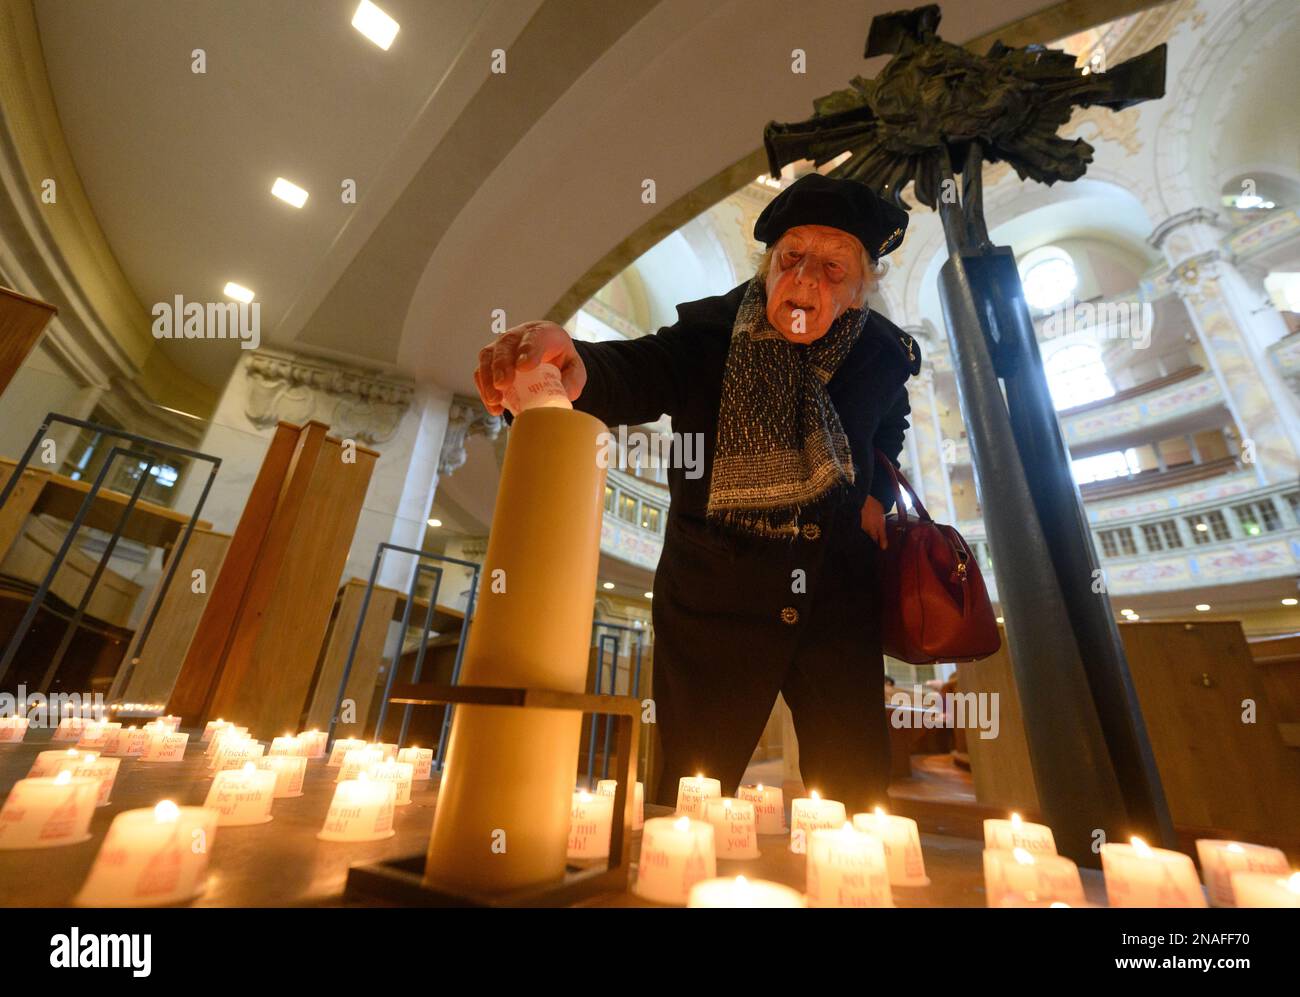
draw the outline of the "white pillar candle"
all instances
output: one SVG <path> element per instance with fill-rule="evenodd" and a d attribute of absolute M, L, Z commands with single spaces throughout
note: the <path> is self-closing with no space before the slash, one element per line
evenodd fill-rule
<path fill-rule="evenodd" d="M 235 726 L 232 722 L 225 721 L 224 719 L 220 718 L 206 722 L 204 730 L 201 739 L 201 743 L 209 743 L 215 735 L 224 730 L 231 729 Z"/>
<path fill-rule="evenodd" d="M 60 720 L 52 739 L 54 743 L 80 740 L 80 736 L 85 724 L 84 718 L 78 717 L 67 717 Z"/>
<path fill-rule="evenodd" d="M 113 731 L 109 731 L 105 739 L 104 754 L 120 757 L 137 757 L 142 754 L 146 746 L 149 732 L 134 726 L 129 726 Z"/>
<path fill-rule="evenodd" d="M 189 736 L 188 732 L 173 733 L 156 730 L 151 731 L 143 751 L 139 758 L 140 762 L 183 762 Z"/>
<path fill-rule="evenodd" d="M 395 760 L 398 752 L 398 746 L 394 743 L 372 742 L 370 746 L 381 750 L 382 754 L 382 760 L 387 761 Z"/>
<path fill-rule="evenodd" d="M 721 798 L 720 781 L 698 775 L 693 777 L 680 777 L 676 808 L 677 814 L 689 816 L 696 819 L 701 818 L 703 813 L 703 800 L 710 798 Z"/>
<path fill-rule="evenodd" d="M 173 734 L 178 731 L 182 720 L 181 716 L 169 715 L 156 718 L 155 723 L 168 727 Z"/>
<path fill-rule="evenodd" d="M 322 829 L 317 835 L 320 840 L 354 842 L 386 839 L 394 835 L 393 823 L 395 788 L 391 782 L 373 782 L 363 774 L 359 778 L 338 784 Z"/>
<path fill-rule="evenodd" d="M 204 757 L 213 758 L 227 740 L 240 740 L 248 738 L 248 728 L 230 724 L 215 731 L 210 738 Z"/>
<path fill-rule="evenodd" d="M 830 908 L 885 908 L 894 906 L 887 860 L 883 843 L 879 837 L 857 830 L 847 822 L 838 828 L 816 829 L 809 834 L 807 845 L 807 895 L 810 906 Z"/>
<path fill-rule="evenodd" d="M 83 728 L 81 736 L 77 744 L 78 749 L 100 752 L 106 751 L 108 738 L 113 733 L 121 730 L 123 724 L 116 722 L 88 722 Z"/>
<path fill-rule="evenodd" d="M 338 767 L 342 765 L 348 751 L 367 747 L 369 743 L 362 739 L 350 738 L 339 738 L 333 744 L 327 763 L 329 767 Z"/>
<path fill-rule="evenodd" d="M 155 807 L 126 811 L 115 817 L 86 882 L 74 901 L 80 907 L 129 907 L 163 905 L 187 902 L 202 894 L 205 885 L 208 859 L 216 832 L 219 813 L 203 807 L 179 807 L 166 799 Z"/>
<path fill-rule="evenodd" d="M 0 744 L 13 743 L 18 743 L 23 741 L 29 726 L 29 719 L 24 716 L 15 716 L 13 717 L 0 717 Z"/>
<path fill-rule="evenodd" d="M 1190 856 L 1175 851 L 1150 847 L 1141 838 L 1133 837 L 1130 844 L 1108 843 L 1101 845 L 1101 855 L 1109 906 L 1114 907 L 1208 907 Z"/>
<path fill-rule="evenodd" d="M 276 780 L 273 794 L 275 798 L 296 798 L 302 796 L 307 764 L 307 757 L 300 755 L 268 755 L 256 759 L 254 763 L 257 768 L 275 773 Z"/>
<path fill-rule="evenodd" d="M 218 826 L 243 826 L 267 823 L 272 819 L 271 811 L 277 779 L 275 771 L 258 769 L 250 760 L 242 768 L 217 771 L 203 806 L 219 812 Z"/>
<path fill-rule="evenodd" d="M 644 825 L 634 893 L 644 898 L 666 904 L 686 904 L 691 887 L 700 881 L 717 877 L 713 826 L 705 822 L 684 815 L 679 817 L 665 817 L 648 819 Z"/>
<path fill-rule="evenodd" d="M 411 764 L 413 768 L 413 781 L 426 781 L 430 779 L 433 760 L 433 749 L 412 746 L 400 749 L 397 755 L 397 760 Z"/>
<path fill-rule="evenodd" d="M 219 748 L 210 764 L 210 771 L 217 772 L 242 768 L 245 763 L 252 762 L 264 755 L 266 749 L 260 742 L 244 737 L 229 737 L 223 739 Z"/>
<path fill-rule="evenodd" d="M 368 778 L 374 781 L 389 782 L 395 786 L 395 806 L 411 805 L 411 793 L 413 778 L 413 767 L 410 763 L 393 760 L 383 760 L 370 765 L 366 772 Z"/>
<path fill-rule="evenodd" d="M 813 791 L 808 798 L 798 798 L 792 801 L 790 850 L 797 854 L 806 854 L 808 837 L 812 830 L 841 827 L 847 820 L 846 811 L 842 802 L 822 799 L 817 792 Z"/>
<path fill-rule="evenodd" d="M 347 751 L 340 769 L 336 782 L 340 783 L 357 779 L 362 773 L 367 773 L 372 766 L 383 761 L 383 751 L 380 747 L 367 745 L 359 748 L 354 748 Z"/>
<path fill-rule="evenodd" d="M 1045 825 L 1029 822 L 1024 822 L 1018 813 L 1012 813 L 1010 819 L 985 819 L 983 823 L 985 845 L 985 849 L 1010 851 L 1020 848 L 1032 854 L 1056 854 L 1057 851 L 1051 829 Z"/>
<path fill-rule="evenodd" d="M 739 860 L 756 858 L 760 855 L 757 840 L 757 824 L 754 804 L 749 801 L 726 797 L 704 800 L 704 819 L 714 827 L 716 857 Z"/>
<path fill-rule="evenodd" d="M 1195 842 L 1210 905 L 1220 907 L 1235 907 L 1231 874 L 1238 872 L 1252 872 L 1285 877 L 1291 872 L 1285 853 L 1276 848 L 1234 841 L 1211 839 L 1199 839 Z"/>
<path fill-rule="evenodd" d="M 296 735 L 290 734 L 273 738 L 271 745 L 267 752 L 268 755 L 277 756 L 290 756 L 299 755 L 305 757 L 308 745 Z"/>
<path fill-rule="evenodd" d="M 64 754 L 63 758 L 54 758 L 53 775 L 67 770 L 74 778 L 88 778 L 94 780 L 97 786 L 96 807 L 109 806 L 111 793 L 120 765 L 120 759 L 83 752 L 75 755 Z"/>
<path fill-rule="evenodd" d="M 328 743 L 328 733 L 314 729 L 302 732 L 297 735 L 304 748 L 304 753 L 309 760 L 318 760 L 325 756 Z"/>
<path fill-rule="evenodd" d="M 591 793 L 586 790 L 579 790 L 572 795 L 567 852 L 567 858 L 591 859 L 608 857 L 612 827 L 613 797 Z"/>
<path fill-rule="evenodd" d="M 14 785 L 0 810 L 0 850 L 42 848 L 81 843 L 89 839 L 88 827 L 94 812 L 99 783 L 94 779 L 76 777 L 66 770 L 55 776 L 19 779 Z"/>
<path fill-rule="evenodd" d="M 871 813 L 855 814 L 853 824 L 856 829 L 881 837 L 889 867 L 891 886 L 926 886 L 931 882 L 926 875 L 918 828 L 914 819 L 886 814 L 883 808 L 878 807 Z"/>
<path fill-rule="evenodd" d="M 991 908 L 1024 903 L 1044 904 L 1063 903 L 1076 907 L 1086 901 L 1077 865 L 1067 857 L 1044 853 L 1033 854 L 1022 847 L 1011 850 L 987 849 L 982 853 L 987 906 Z"/>
<path fill-rule="evenodd" d="M 630 830 L 640 830 L 644 825 L 644 787 L 642 782 L 638 781 L 635 785 L 633 804 L 633 817 Z M 616 793 L 618 782 L 612 779 L 598 781 L 596 791 L 598 795 L 613 797 Z"/>
<path fill-rule="evenodd" d="M 783 790 L 779 787 L 765 786 L 761 784 L 740 786 L 737 797 L 754 803 L 755 807 L 758 835 L 780 835 L 786 833 L 784 811 Z"/>
<path fill-rule="evenodd" d="M 744 876 L 733 878 L 713 878 L 696 883 L 690 890 L 687 904 L 688 908 L 802 908 L 806 906 L 804 899 L 797 891 L 783 885 L 763 880 L 749 880 Z"/>
<path fill-rule="evenodd" d="M 82 752 L 75 748 L 52 749 L 39 752 L 36 757 L 27 774 L 28 777 L 38 777 L 53 776 L 59 772 L 63 763 L 70 760 L 74 761 L 82 758 Z"/>
<path fill-rule="evenodd" d="M 1300 908 L 1300 872 L 1285 876 L 1255 872 L 1233 872 L 1230 878 L 1233 889 L 1235 906 L 1242 908 Z"/>

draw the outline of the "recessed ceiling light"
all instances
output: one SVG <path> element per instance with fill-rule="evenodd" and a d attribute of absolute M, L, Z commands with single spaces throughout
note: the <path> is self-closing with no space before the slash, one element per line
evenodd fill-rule
<path fill-rule="evenodd" d="M 1198 522 L 1195 526 L 1196 531 L 1204 532 L 1208 531 L 1208 525 L 1202 522 Z"/>
<path fill-rule="evenodd" d="M 1295 606 L 1300 601 L 1293 597 L 1289 597 L 1281 600 L 1283 605 L 1291 606 Z"/>
<path fill-rule="evenodd" d="M 644 593 L 644 597 L 648 599 L 653 599 L 653 591 L 648 591 Z"/>
<path fill-rule="evenodd" d="M 610 582 L 603 583 L 603 588 L 607 590 L 611 590 L 615 587 L 614 583 Z"/>
<path fill-rule="evenodd" d="M 1194 608 L 1198 611 L 1202 612 L 1209 611 L 1212 607 L 1208 604 L 1201 603 L 1203 604 L 1196 604 Z"/>
<path fill-rule="evenodd" d="M 228 282 L 223 289 L 225 295 L 231 298 L 244 303 L 252 302 L 255 296 L 253 291 L 234 282 Z"/>
<path fill-rule="evenodd" d="M 442 520 L 435 518 L 430 518 L 427 522 L 429 527 L 436 528 L 440 528 L 442 525 Z"/>
<path fill-rule="evenodd" d="M 276 197 L 297 208 L 301 208 L 305 203 L 309 195 L 306 190 L 282 177 L 277 177 L 270 192 Z"/>
<path fill-rule="evenodd" d="M 394 19 L 369 0 L 361 0 L 351 22 L 352 26 L 380 48 L 387 51 L 395 38 L 400 26 Z"/>

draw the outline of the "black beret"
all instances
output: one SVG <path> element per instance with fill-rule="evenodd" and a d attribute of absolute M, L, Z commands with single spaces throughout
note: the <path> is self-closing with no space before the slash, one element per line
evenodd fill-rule
<path fill-rule="evenodd" d="M 814 172 L 800 178 L 780 193 L 764 208 L 755 225 L 753 237 L 770 247 L 790 228 L 803 225 L 820 225 L 837 228 L 855 236 L 874 260 L 894 250 L 902 241 L 909 217 L 906 211 L 885 200 L 864 184 L 853 180 L 830 178 Z"/>

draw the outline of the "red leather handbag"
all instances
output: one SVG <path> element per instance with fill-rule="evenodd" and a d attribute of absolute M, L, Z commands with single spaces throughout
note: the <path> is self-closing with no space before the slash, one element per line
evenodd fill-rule
<path fill-rule="evenodd" d="M 881 552 L 882 620 L 882 641 L 885 654 L 913 664 L 978 660 L 994 653 L 1000 648 L 1000 635 L 977 561 L 965 540 L 954 527 L 934 522 L 906 479 L 881 450 L 876 449 L 876 462 L 885 468 L 893 483 L 896 511 L 886 517 L 887 547 Z M 910 518 L 900 492 L 906 489 L 917 517 Z"/>

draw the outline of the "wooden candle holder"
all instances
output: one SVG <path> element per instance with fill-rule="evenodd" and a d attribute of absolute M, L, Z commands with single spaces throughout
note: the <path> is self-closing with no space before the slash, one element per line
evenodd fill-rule
<path fill-rule="evenodd" d="M 449 686 L 420 683 L 394 686 L 390 703 L 420 705 L 459 704 L 574 711 L 615 717 L 614 771 L 619 774 L 613 807 L 609 857 L 605 867 L 587 868 L 570 865 L 561 882 L 499 894 L 470 894 L 424 881 L 425 854 L 353 866 L 349 869 L 344 899 L 351 902 L 365 901 L 404 906 L 443 907 L 550 907 L 567 906 L 597 895 L 627 892 L 631 857 L 630 833 L 635 796 L 628 788 L 635 786 L 640 702 L 634 697 L 565 692 L 543 689 L 479 686 Z"/>

